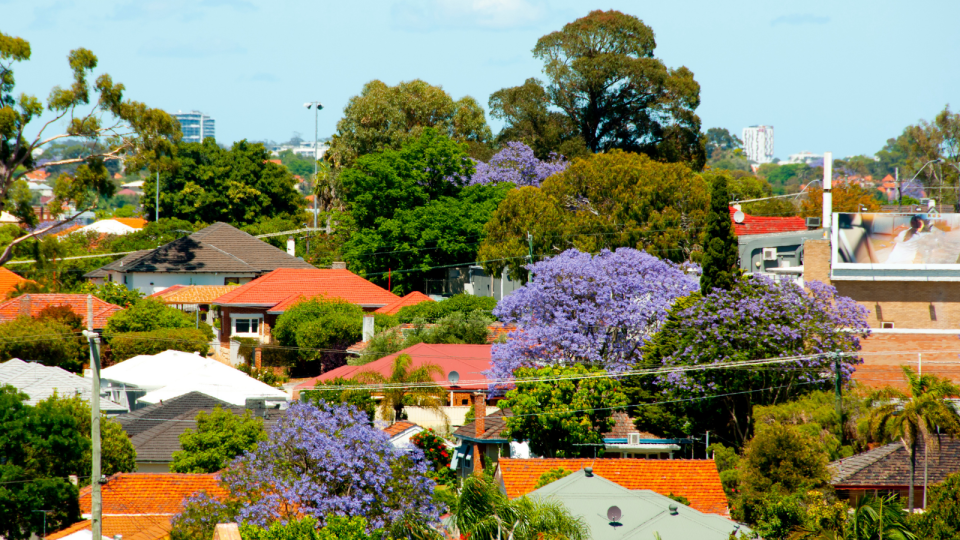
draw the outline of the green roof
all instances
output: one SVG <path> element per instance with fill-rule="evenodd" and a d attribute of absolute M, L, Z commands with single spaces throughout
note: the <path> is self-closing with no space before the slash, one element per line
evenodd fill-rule
<path fill-rule="evenodd" d="M 717 515 L 703 513 L 650 490 L 630 490 L 597 475 L 587 476 L 583 469 L 566 477 L 551 483 L 527 495 L 528 497 L 559 501 L 575 516 L 581 518 L 589 529 L 591 538 L 608 540 L 649 539 L 657 532 L 663 540 L 728 540 L 730 533 L 750 530 L 743 526 Z M 609 509 L 614 506 L 620 508 L 621 516 L 617 526 L 613 526 L 607 517 Z"/>

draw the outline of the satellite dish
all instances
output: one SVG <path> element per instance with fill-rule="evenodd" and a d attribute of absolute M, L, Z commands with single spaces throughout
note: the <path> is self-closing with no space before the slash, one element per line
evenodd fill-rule
<path fill-rule="evenodd" d="M 611 506 L 607 512 L 607 517 L 610 522 L 615 523 L 619 522 L 622 516 L 621 510 L 616 506 Z"/>
<path fill-rule="evenodd" d="M 734 217 L 734 221 L 737 223 L 743 223 L 743 222 L 745 218 L 745 214 L 741 211 L 739 211 L 739 210 L 735 212 Z"/>
<path fill-rule="evenodd" d="M 460 378 L 459 372 L 455 371 L 451 371 L 448 375 L 448 380 L 451 384 L 455 384 L 459 382 Z"/>

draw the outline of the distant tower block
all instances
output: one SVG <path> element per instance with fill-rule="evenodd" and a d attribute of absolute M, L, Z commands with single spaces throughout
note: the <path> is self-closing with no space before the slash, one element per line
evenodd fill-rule
<path fill-rule="evenodd" d="M 744 128 L 742 132 L 742 136 L 744 152 L 749 160 L 756 162 L 758 164 L 771 163 L 774 158 L 774 130 L 773 126 L 758 125 Z"/>
<path fill-rule="evenodd" d="M 185 112 L 179 111 L 171 114 L 180 122 L 183 137 L 182 142 L 201 142 L 207 138 L 215 138 L 215 120 L 211 117 L 198 111 Z"/>

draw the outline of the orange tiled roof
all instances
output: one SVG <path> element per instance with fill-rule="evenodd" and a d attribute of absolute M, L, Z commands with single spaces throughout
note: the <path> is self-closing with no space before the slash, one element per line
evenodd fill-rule
<path fill-rule="evenodd" d="M 0 267 L 0 299 L 6 298 L 7 294 L 14 290 L 16 286 L 29 281 L 24 278 L 5 268 Z"/>
<path fill-rule="evenodd" d="M 177 291 L 189 286 L 187 285 L 176 284 L 171 286 L 154 293 L 148 296 L 163 299 Z"/>
<path fill-rule="evenodd" d="M 134 516 L 112 515 L 104 515 L 101 522 L 103 536 L 112 538 L 116 535 L 122 535 L 123 540 L 161 540 L 169 538 L 172 515 L 142 515 Z M 91 520 L 84 520 L 59 531 L 48 535 L 45 540 L 58 540 L 79 531 L 92 529 Z"/>
<path fill-rule="evenodd" d="M 110 476 L 107 483 L 102 486 L 103 514 L 122 515 L 140 514 L 173 515 L 180 511 L 183 502 L 187 497 L 204 490 L 213 497 L 225 497 L 226 491 L 218 484 L 218 476 L 214 474 L 139 473 L 120 473 Z M 79 504 L 83 514 L 89 514 L 91 510 L 91 487 L 87 486 L 80 490 Z"/>
<path fill-rule="evenodd" d="M 87 314 L 87 295 L 81 294 L 27 294 L 0 303 L 0 322 L 12 321 L 21 315 L 35 317 L 47 306 L 67 306 L 75 313 L 85 319 Z M 99 329 L 104 328 L 109 317 L 123 308 L 94 297 L 93 302 L 94 319 L 93 324 L 94 328 Z"/>
<path fill-rule="evenodd" d="M 806 222 L 804 218 L 800 217 L 780 217 L 754 216 L 746 214 L 742 223 L 733 222 L 735 233 L 738 236 L 803 231 L 807 230 Z M 732 207 L 728 207 L 732 221 L 736 210 Z"/>
<path fill-rule="evenodd" d="M 383 430 L 389 437 L 393 437 L 402 433 L 414 427 L 417 427 L 417 424 L 411 422 L 405 421 L 398 421 L 391 425 L 383 429 Z"/>
<path fill-rule="evenodd" d="M 214 301 L 218 298 L 231 291 L 239 285 L 234 284 L 221 286 L 217 285 L 209 286 L 196 285 L 182 286 L 173 291 L 162 291 L 161 298 L 165 304 L 208 304 Z"/>
<path fill-rule="evenodd" d="M 345 269 L 304 269 L 280 268 L 238 287 L 216 299 L 215 304 L 229 306 L 257 306 L 268 307 L 270 313 L 280 313 L 303 298 L 321 297 L 330 298 L 338 298 L 365 308 L 379 308 L 397 301 L 399 297 L 361 277 Z"/>
<path fill-rule="evenodd" d="M 728 503 L 720 481 L 719 473 L 713 460 L 676 460 L 616 459 L 520 459 L 500 458 L 497 475 L 509 498 L 520 497 L 533 491 L 539 478 L 550 469 L 560 468 L 573 472 L 591 466 L 594 473 L 623 487 L 631 490 L 648 489 L 666 496 L 672 494 L 686 497 L 691 503 L 691 507 L 702 512 L 723 515 L 729 515 Z"/>
<path fill-rule="evenodd" d="M 147 224 L 147 220 L 140 218 L 120 218 L 114 217 L 113 220 L 118 222 L 124 225 L 137 229 L 141 229 Z"/>
<path fill-rule="evenodd" d="M 433 301 L 430 297 L 422 293 L 416 291 L 410 293 L 394 302 L 376 310 L 375 313 L 387 314 L 390 315 L 397 313 L 400 309 L 404 307 L 418 304 L 422 302 Z"/>

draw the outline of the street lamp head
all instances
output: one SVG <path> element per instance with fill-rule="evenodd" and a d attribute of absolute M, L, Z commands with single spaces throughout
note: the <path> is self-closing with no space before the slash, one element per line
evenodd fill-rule
<path fill-rule="evenodd" d="M 304 107 L 308 109 L 310 109 L 311 108 L 313 104 L 311 103 L 304 103 Z"/>

